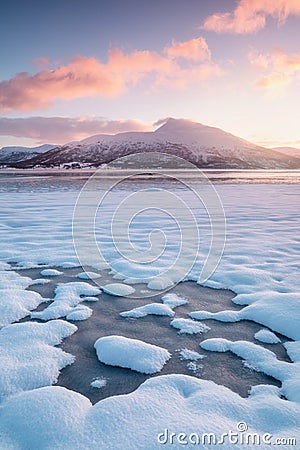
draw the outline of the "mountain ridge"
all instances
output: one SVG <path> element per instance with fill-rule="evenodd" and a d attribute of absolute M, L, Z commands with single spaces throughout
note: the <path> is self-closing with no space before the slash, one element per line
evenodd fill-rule
<path fill-rule="evenodd" d="M 185 119 L 178 119 L 168 118 L 161 126 L 154 131 L 142 132 L 125 132 L 112 135 L 103 134 L 95 135 L 76 142 L 71 142 L 59 147 L 54 148 L 42 154 L 26 160 L 13 163 L 15 167 L 23 168 L 46 167 L 71 168 L 90 167 L 96 168 L 127 155 L 147 152 L 158 152 L 162 154 L 161 160 L 163 161 L 163 153 L 176 155 L 191 162 L 200 168 L 239 169 L 300 169 L 300 158 L 277 152 L 254 144 L 218 128 L 212 127 Z"/>

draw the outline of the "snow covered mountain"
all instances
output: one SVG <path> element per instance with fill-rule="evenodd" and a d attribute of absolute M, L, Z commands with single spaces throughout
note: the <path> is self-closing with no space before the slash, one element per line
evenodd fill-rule
<path fill-rule="evenodd" d="M 130 132 L 113 135 L 96 135 L 78 142 L 73 142 L 51 150 L 28 160 L 14 163 L 14 167 L 26 168 L 41 167 L 97 167 L 123 156 L 144 152 L 156 152 L 176 155 L 190 161 L 199 167 L 206 168 L 235 169 L 295 169 L 300 168 L 300 159 L 258 146 L 215 127 L 211 127 L 184 119 L 173 119 L 169 118 L 155 132 Z M 164 162 L 163 154 L 159 162 Z M 153 161 L 153 166 L 157 165 L 157 161 Z"/>
<path fill-rule="evenodd" d="M 21 161 L 25 161 L 50 150 L 55 147 L 55 145 L 47 144 L 43 144 L 43 145 L 31 148 L 30 147 L 14 146 L 10 146 L 4 147 L 0 149 L 0 165 L 8 164 Z"/>

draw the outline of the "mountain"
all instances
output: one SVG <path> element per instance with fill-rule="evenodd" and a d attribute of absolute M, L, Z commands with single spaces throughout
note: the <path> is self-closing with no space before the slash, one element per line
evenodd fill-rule
<path fill-rule="evenodd" d="M 10 164 L 15 162 L 24 161 L 32 158 L 53 149 L 56 145 L 47 144 L 43 144 L 43 145 L 31 148 L 30 147 L 14 146 L 10 146 L 4 147 L 0 149 L 0 165 Z"/>
<path fill-rule="evenodd" d="M 289 147 L 274 147 L 273 150 L 286 155 L 295 157 L 300 158 L 300 150 L 299 148 Z"/>
<path fill-rule="evenodd" d="M 239 169 L 295 169 L 300 168 L 300 159 L 258 146 L 215 127 L 211 127 L 184 119 L 173 119 L 169 118 L 158 129 L 152 132 L 130 132 L 113 135 L 96 135 L 78 142 L 73 142 L 52 149 L 47 152 L 29 159 L 12 164 L 13 166 L 22 168 L 45 167 L 77 168 L 82 167 L 98 167 L 126 155 L 144 152 L 156 152 L 176 155 L 189 161 L 202 168 Z M 152 161 L 154 167 L 164 160 L 165 156 L 161 155 L 160 161 Z"/>

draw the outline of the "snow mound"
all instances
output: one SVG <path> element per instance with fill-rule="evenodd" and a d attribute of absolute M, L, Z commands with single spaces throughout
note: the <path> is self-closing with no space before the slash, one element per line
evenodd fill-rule
<path fill-rule="evenodd" d="M 97 340 L 94 345 L 99 361 L 109 365 L 122 367 L 137 371 L 142 373 L 149 374 L 155 373 L 160 371 L 166 362 L 170 359 L 171 355 L 166 349 L 134 339 L 130 339 L 122 336 L 106 336 Z"/>
<path fill-rule="evenodd" d="M 101 286 L 103 291 L 111 295 L 118 296 L 126 296 L 131 294 L 135 292 L 135 289 L 132 287 L 122 283 L 111 283 L 104 286 Z"/>
<path fill-rule="evenodd" d="M 167 293 L 169 294 L 165 294 L 161 299 L 164 304 L 170 306 L 173 310 L 173 308 L 181 306 L 188 303 L 188 299 L 187 301 L 184 297 L 181 297 L 174 293 Z"/>
<path fill-rule="evenodd" d="M 254 337 L 261 342 L 269 344 L 275 344 L 281 342 L 281 341 L 277 335 L 269 330 L 265 329 L 262 329 L 255 333 Z"/>
<path fill-rule="evenodd" d="M 210 329 L 210 327 L 200 322 L 195 321 L 190 319 L 180 318 L 178 318 L 171 321 L 170 325 L 177 329 L 179 329 L 179 333 L 181 334 L 185 333 L 186 334 L 207 333 Z"/>
<path fill-rule="evenodd" d="M 168 305 L 157 303 L 153 303 L 138 307 L 128 311 L 122 312 L 119 314 L 123 317 L 138 318 L 144 317 L 148 315 L 153 315 L 168 316 L 173 317 L 175 314 L 173 310 Z"/>
<path fill-rule="evenodd" d="M 31 322 L 10 325 L 0 330 L 0 365 L 1 369 L 0 386 L 0 398 L 2 399 L 22 391 L 34 389 L 55 383 L 57 380 L 60 370 L 66 366 L 73 363 L 75 358 L 61 349 L 54 347 L 61 343 L 63 339 L 73 334 L 77 329 L 77 327 L 65 321 L 57 320 L 43 324 L 39 323 Z"/>
<path fill-rule="evenodd" d="M 77 278 L 89 280 L 92 280 L 97 279 L 101 277 L 101 274 L 94 272 L 82 272 L 78 274 L 77 273 Z"/>
<path fill-rule="evenodd" d="M 261 438 L 259 449 L 266 450 L 270 448 L 277 438 L 292 437 L 299 439 L 300 419 L 299 405 L 280 398 L 278 389 L 274 386 L 259 386 L 252 389 L 249 398 L 243 398 L 224 387 L 217 385 L 212 382 L 185 375 L 169 375 L 150 378 L 131 394 L 110 397 L 92 406 L 89 400 L 80 394 L 57 386 L 46 387 L 14 396 L 4 403 L 0 409 L 0 434 L 4 443 L 9 442 L 12 448 L 55 449 L 126 450 L 139 449 L 143 450 L 165 448 L 215 448 L 231 450 L 243 447 L 226 440 L 224 444 L 208 444 L 207 436 L 204 445 L 201 440 L 203 433 L 215 433 L 217 443 L 227 432 L 237 433 L 240 440 L 243 434 L 237 427 L 241 421 L 245 423 L 250 433 L 257 433 Z M 264 444 L 262 436 L 266 433 L 270 434 L 270 442 Z"/>
<path fill-rule="evenodd" d="M 206 350 L 220 352 L 230 351 L 242 358 L 256 370 L 262 372 L 282 382 L 281 392 L 288 400 L 300 402 L 300 392 L 299 388 L 300 380 L 300 361 L 289 363 L 285 361 L 278 360 L 273 352 L 259 345 L 246 341 L 232 341 L 220 338 L 214 338 L 205 340 L 200 343 L 200 347 Z"/>
<path fill-rule="evenodd" d="M 63 274 L 64 273 L 55 269 L 45 269 L 40 272 L 40 274 L 43 276 L 51 276 L 53 277 L 58 276 Z"/>
<path fill-rule="evenodd" d="M 71 313 L 75 312 L 75 316 L 79 317 L 78 308 L 76 309 L 77 305 L 86 300 L 84 296 L 93 296 L 101 294 L 101 289 L 84 282 L 70 282 L 68 283 L 59 283 L 55 290 L 55 296 L 52 303 L 42 311 L 32 313 L 30 317 L 44 320 L 57 319 L 63 317 L 70 316 Z M 89 315 L 83 306 L 81 307 L 82 315 L 91 316 L 91 311 L 88 307 L 90 311 Z M 72 320 L 84 320 L 82 319 L 69 319 Z"/>

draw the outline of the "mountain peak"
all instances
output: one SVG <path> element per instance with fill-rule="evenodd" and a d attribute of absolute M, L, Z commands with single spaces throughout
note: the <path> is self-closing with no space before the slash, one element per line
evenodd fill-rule
<path fill-rule="evenodd" d="M 201 124 L 188 119 L 177 119 L 170 117 L 156 122 L 156 125 L 161 125 L 160 127 L 156 129 L 154 133 L 159 133 L 167 131 L 168 132 L 173 132 L 195 130 L 193 129 L 205 126 Z"/>

